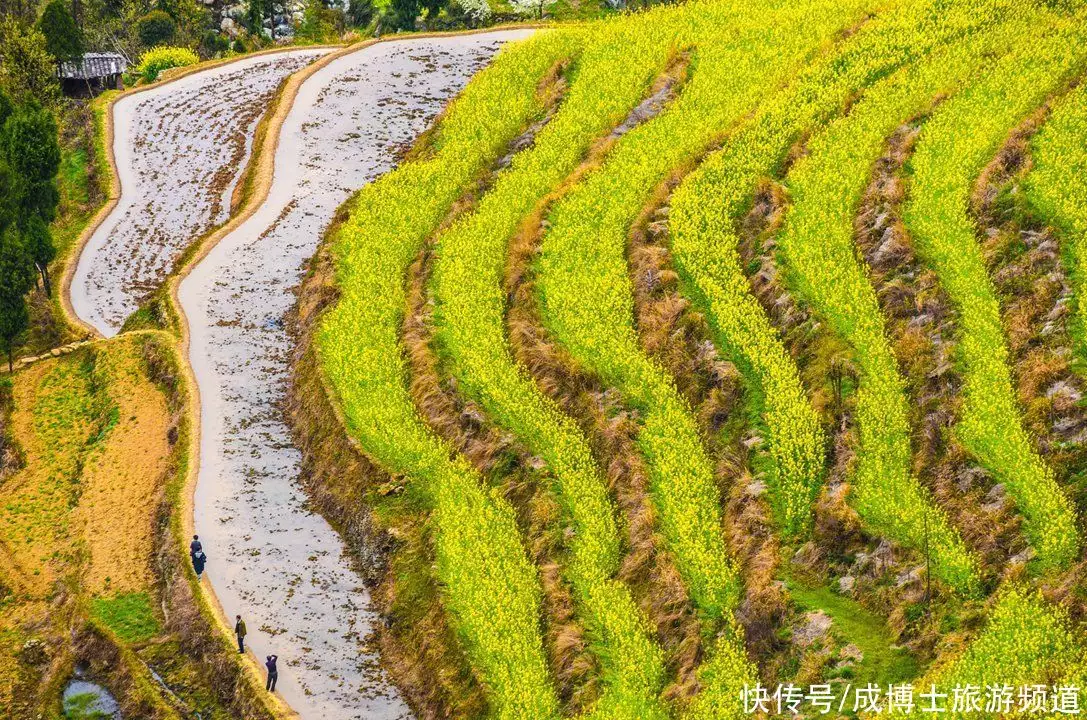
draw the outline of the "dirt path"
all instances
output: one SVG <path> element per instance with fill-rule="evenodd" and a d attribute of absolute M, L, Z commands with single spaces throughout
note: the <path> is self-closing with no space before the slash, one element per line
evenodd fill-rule
<path fill-rule="evenodd" d="M 229 218 L 230 198 L 248 159 L 257 122 L 284 78 L 331 50 L 326 47 L 255 56 L 191 75 L 158 88 L 121 98 L 114 105 L 114 150 L 122 189 L 119 202 L 90 238 L 79 259 L 71 285 L 71 300 L 76 314 L 106 337 L 114 336 L 130 313 L 160 284 L 182 250 L 192 240 Z"/>
<path fill-rule="evenodd" d="M 273 653 L 280 655 L 280 694 L 303 718 L 399 718 L 410 713 L 379 667 L 377 656 L 365 641 L 376 618 L 359 576 L 350 567 L 342 540 L 321 517 L 309 510 L 298 482 L 300 453 L 293 447 L 282 415 L 290 342 L 282 319 L 295 300 L 291 289 L 300 282 L 304 265 L 340 205 L 356 190 L 393 166 L 398 149 L 409 143 L 504 42 L 526 36 L 531 31 L 503 31 L 476 35 L 408 39 L 375 44 L 332 61 L 304 82 L 280 132 L 273 183 L 267 199 L 254 215 L 221 240 L 182 283 L 178 295 L 191 329 L 190 355 L 201 399 L 201 464 L 195 499 L 195 527 L 209 552 L 208 576 L 228 618 L 242 612 L 249 628 L 249 642 L 258 657 Z"/>

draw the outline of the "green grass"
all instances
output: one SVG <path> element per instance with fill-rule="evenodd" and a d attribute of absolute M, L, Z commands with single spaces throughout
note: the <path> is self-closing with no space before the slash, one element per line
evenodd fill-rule
<path fill-rule="evenodd" d="M 1017 586 L 1011 586 L 1001 591 L 984 629 L 960 655 L 946 659 L 914 685 L 919 688 L 928 688 L 934 683 L 941 692 L 951 693 L 954 687 L 972 685 L 983 690 L 991 685 L 1009 685 L 1017 689 L 1024 685 L 1058 685 L 1072 683 L 1083 670 L 1084 652 L 1081 639 L 1073 632 L 1066 612 L 1044 600 L 1039 593 Z M 1006 717 L 992 712 L 949 712 L 927 715 L 955 720 Z M 902 713 L 891 713 L 883 716 L 894 718 L 916 716 Z M 1014 709 L 1018 700 L 1017 695 L 1011 704 Z"/>
<path fill-rule="evenodd" d="M 61 553 L 70 535 L 69 512 L 78 503 L 82 468 L 87 459 L 105 437 L 116 416 L 116 409 L 105 391 L 102 378 L 97 375 L 94 355 L 82 351 L 62 358 L 45 374 L 37 388 L 33 410 L 33 446 L 27 441 L 26 448 L 31 456 L 27 467 L 22 470 L 24 480 L 5 496 L 0 511 L 0 532 L 11 547 L 37 554 L 39 570 L 54 561 L 63 560 Z"/>
<path fill-rule="evenodd" d="M 894 638 L 884 618 L 868 610 L 859 603 L 834 592 L 829 587 L 807 585 L 795 579 L 786 579 L 790 599 L 807 612 L 824 611 L 833 621 L 831 632 L 840 642 L 857 645 L 864 657 L 854 666 L 851 681 L 859 684 L 874 683 L 883 687 L 912 679 L 918 674 L 919 667 L 915 658 L 902 647 L 896 646 Z"/>
<path fill-rule="evenodd" d="M 95 693 L 78 693 L 64 699 L 64 717 L 69 720 L 110 720 L 111 715 L 96 709 L 98 697 Z"/>
<path fill-rule="evenodd" d="M 107 598 L 94 598 L 91 602 L 91 614 L 117 634 L 119 638 L 128 643 L 139 643 L 150 639 L 161 633 L 161 626 L 152 607 L 150 596 L 145 592 L 123 594 Z"/>

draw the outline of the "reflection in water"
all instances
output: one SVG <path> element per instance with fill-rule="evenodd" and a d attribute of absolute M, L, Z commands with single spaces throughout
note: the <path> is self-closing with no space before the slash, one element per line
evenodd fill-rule
<path fill-rule="evenodd" d="M 78 678 L 73 678 L 64 689 L 62 699 L 65 716 L 73 718 L 112 718 L 118 720 L 122 718 L 119 704 L 109 691 L 94 683 Z"/>

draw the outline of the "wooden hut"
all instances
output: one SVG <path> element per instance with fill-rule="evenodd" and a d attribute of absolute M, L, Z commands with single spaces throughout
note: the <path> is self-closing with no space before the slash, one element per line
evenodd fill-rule
<path fill-rule="evenodd" d="M 73 96 L 92 96 L 107 89 L 123 89 L 122 75 L 128 67 L 128 60 L 119 53 L 95 53 L 85 53 L 80 60 L 61 61 L 58 67 L 58 76 L 65 94 Z"/>

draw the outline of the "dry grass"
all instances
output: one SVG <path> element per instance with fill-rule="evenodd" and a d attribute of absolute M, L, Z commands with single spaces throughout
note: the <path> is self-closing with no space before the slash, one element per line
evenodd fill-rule
<path fill-rule="evenodd" d="M 685 587 L 673 561 L 656 532 L 656 514 L 648 492 L 649 474 L 635 442 L 641 425 L 637 412 L 629 409 L 618 391 L 606 388 L 579 368 L 576 362 L 549 336 L 539 317 L 531 265 L 537 251 L 543 219 L 552 202 L 598 160 L 595 150 L 583 167 L 558 190 L 543 201 L 523 223 L 510 245 L 504 277 L 508 295 L 507 334 L 515 359 L 526 368 L 542 391 L 552 398 L 566 414 L 577 420 L 591 445 L 598 464 L 618 505 L 626 547 L 618 578 L 627 585 L 656 632 L 657 639 L 665 653 L 672 684 L 663 691 L 667 700 L 690 697 L 698 690 L 694 674 L 703 657 L 702 626 L 695 615 Z"/>
<path fill-rule="evenodd" d="M 889 139 L 885 152 L 878 162 L 855 224 L 858 245 L 871 270 L 871 276 L 893 340 L 896 355 L 906 379 L 911 401 L 913 469 L 953 518 L 968 545 L 977 553 L 990 576 L 1004 566 L 1009 556 L 1024 549 L 1018 518 L 1001 503 L 987 502 L 986 497 L 995 484 L 990 475 L 977 465 L 955 439 L 950 429 L 957 422 L 961 406 L 962 379 L 956 362 L 957 312 L 931 270 L 925 268 L 915 254 L 900 214 L 907 187 L 902 173 L 919 133 L 919 122 L 906 123 Z"/>
<path fill-rule="evenodd" d="M 572 592 L 562 575 L 561 566 L 564 541 L 560 530 L 562 522 L 560 505 L 551 487 L 553 481 L 525 448 L 493 424 L 479 405 L 456 392 L 456 381 L 443 367 L 433 342 L 432 300 L 427 289 L 433 258 L 431 245 L 427 244 L 409 270 L 406 310 L 402 337 L 409 361 L 412 397 L 424 420 L 434 431 L 501 488 L 502 494 L 514 506 L 530 558 L 539 571 L 543 596 L 543 625 L 550 665 L 562 702 L 575 713 L 589 709 L 599 695 L 599 667 L 588 649 L 584 627 L 576 619 Z M 456 215 L 469 212 L 491 178 L 481 180 L 477 192 L 460 200 L 442 226 L 448 225 Z"/>
<path fill-rule="evenodd" d="M 1023 410 L 1025 424 L 1060 477 L 1077 472 L 1087 457 L 1087 415 L 1079 400 L 1087 389 L 1080 371 L 1073 366 L 1072 340 L 1068 325 L 1072 290 L 1055 233 L 1029 214 L 1020 184 L 1033 166 L 1028 143 L 1049 115 L 1049 103 L 1028 117 L 1010 134 L 1004 146 L 986 168 L 975 187 L 972 208 L 979 225 L 986 229 L 983 247 L 993 282 L 999 294 L 1019 404 Z"/>
<path fill-rule="evenodd" d="M 129 717 L 174 720 L 193 696 L 216 719 L 220 707 L 236 710 L 230 717 L 263 718 L 259 710 L 246 706 L 234 687 L 221 687 L 230 678 L 229 669 L 216 666 L 214 654 L 187 646 L 182 660 L 197 670 L 186 685 L 174 688 L 178 698 L 167 698 L 133 648 L 168 637 L 163 623 L 173 631 L 191 615 L 195 599 L 177 595 L 187 558 L 166 563 L 164 552 L 173 537 L 164 531 L 174 507 L 164 492 L 176 473 L 179 406 L 165 380 L 160 355 L 172 352 L 160 337 L 137 333 L 90 345 L 70 354 L 41 361 L 14 375 L 10 430 L 28 462 L 0 482 L 0 500 L 5 519 L 0 535 L 0 701 L 7 695 L 17 698 L 10 718 L 53 716 L 61 688 L 77 659 L 89 662 L 93 676 L 112 690 Z M 26 652 L 26 641 L 42 642 L 42 652 Z"/>
<path fill-rule="evenodd" d="M 1082 367 L 1076 362 L 1069 325 L 1072 288 L 1055 231 L 1032 215 L 1023 197 L 1022 183 L 1033 167 L 1029 141 L 1050 115 L 1052 99 L 1018 125 L 978 179 L 971 200 L 973 216 L 983 230 L 982 245 L 988 268 L 1000 300 L 1018 401 L 1023 413 L 1025 424 L 1081 511 L 1087 502 L 1087 490 L 1081 477 L 1087 454 L 1087 411 L 1081 398 L 1087 390 Z M 1080 590 L 1087 576 L 1087 549 L 1076 564 L 1065 571 L 1047 578 L 1042 584 L 1047 601 L 1064 606 L 1077 621 L 1087 620 L 1087 601 Z"/>
<path fill-rule="evenodd" d="M 132 343 L 127 348 L 120 344 L 98 360 L 110 378 L 109 394 L 117 409 L 117 421 L 110 431 L 109 443 L 85 467 L 82 480 L 84 487 L 73 519 L 88 547 L 88 557 L 82 583 L 83 591 L 98 595 L 116 594 L 144 591 L 154 583 L 149 561 L 153 554 L 155 512 L 168 466 L 170 451 L 168 432 L 171 421 L 165 398 L 143 371 L 138 349 Z"/>

